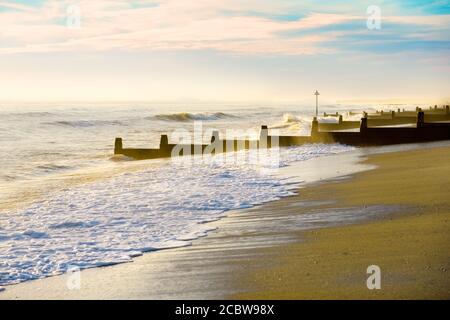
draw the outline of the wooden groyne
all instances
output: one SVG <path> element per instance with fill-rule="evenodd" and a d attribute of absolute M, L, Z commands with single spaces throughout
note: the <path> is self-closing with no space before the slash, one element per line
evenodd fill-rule
<path fill-rule="evenodd" d="M 342 114 L 338 123 L 327 123 L 325 127 L 315 117 L 312 122 L 311 136 L 281 136 L 269 135 L 268 126 L 262 125 L 259 140 L 221 139 L 218 131 L 214 131 L 209 144 L 170 144 L 167 135 L 162 135 L 158 149 L 123 148 L 122 138 L 116 138 L 115 143 L 114 153 L 124 155 L 138 160 L 147 159 L 163 158 L 175 156 L 210 154 L 243 150 L 278 147 L 297 146 L 309 143 L 338 143 L 359 146 L 384 145 L 433 141 L 444 140 L 450 140 L 450 118 L 448 105 L 444 110 L 433 109 L 433 114 L 427 114 L 418 108 L 414 117 L 404 114 L 407 112 L 400 112 L 399 121 L 395 113 L 391 113 L 391 118 L 381 118 L 371 117 L 365 112 L 360 121 L 342 121 Z M 389 125 L 403 124 L 404 118 L 408 119 L 407 124 L 415 124 L 409 127 L 385 127 Z M 359 129 L 359 130 L 346 131 L 342 128 Z"/>
<path fill-rule="evenodd" d="M 424 111 L 417 107 L 415 111 L 409 111 L 399 109 L 388 111 L 378 110 L 374 113 L 364 113 L 363 117 L 368 118 L 368 127 L 392 126 L 397 125 L 415 125 L 418 111 Z M 357 129 L 360 127 L 360 121 L 343 121 L 343 115 L 336 112 L 335 114 L 324 113 L 324 117 L 336 117 L 338 120 L 334 123 L 319 123 L 319 130 L 324 131 L 346 130 Z M 431 122 L 450 121 L 450 114 L 449 105 L 439 108 L 438 106 L 430 107 L 429 110 L 424 110 L 425 118 L 425 122 Z"/>
<path fill-rule="evenodd" d="M 145 159 L 166 158 L 164 157 L 191 155 L 211 154 L 227 152 L 233 152 L 243 150 L 269 148 L 277 146 L 289 146 L 300 145 L 311 142 L 311 136 L 275 136 L 269 135 L 269 128 L 264 124 L 261 128 L 260 135 L 258 140 L 251 140 L 247 139 L 243 140 L 235 139 L 221 139 L 218 131 L 213 131 L 209 144 L 169 144 L 167 135 L 161 135 L 159 148 L 155 149 L 139 148 L 123 148 L 123 143 L 122 138 L 116 138 L 115 143 L 114 154 L 119 154 L 139 160 Z"/>
<path fill-rule="evenodd" d="M 365 117 L 361 119 L 360 124 L 359 131 L 355 132 L 335 131 L 322 132 L 317 129 L 311 133 L 312 140 L 324 143 L 333 143 L 335 142 L 349 145 L 362 146 L 385 145 L 435 141 L 450 139 L 450 122 L 426 122 L 423 110 L 417 113 L 416 125 L 413 127 L 369 127 L 369 119 Z M 318 128 L 318 124 L 314 125 L 314 119 L 313 124 L 313 128 Z"/>

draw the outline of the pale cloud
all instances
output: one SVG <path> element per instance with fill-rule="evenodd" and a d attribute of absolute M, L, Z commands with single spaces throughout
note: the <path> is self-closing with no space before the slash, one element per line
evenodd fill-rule
<path fill-rule="evenodd" d="M 29 6 L 12 2 L 0 1 L 0 7 L 17 10 L 24 11 L 35 11 L 34 8 L 33 8 Z"/>
<path fill-rule="evenodd" d="M 326 48 L 326 42 L 338 40 L 339 32 L 321 32 L 320 28 L 361 20 L 361 29 L 365 28 L 365 16 L 338 14 L 311 13 L 297 20 L 285 21 L 243 14 L 228 16 L 223 12 L 228 11 L 246 12 L 257 6 L 264 12 L 282 12 L 287 9 L 275 1 L 200 0 L 192 1 L 183 0 L 143 1 L 136 1 L 134 5 L 122 0 L 72 1 L 62 1 L 48 0 L 41 6 L 37 7 L 15 4 L 9 1 L 0 1 L 0 7 L 14 10 L 0 11 L 0 53 L 39 52 L 82 50 L 108 50 L 112 49 L 131 50 L 190 50 L 209 49 L 241 54 L 269 53 L 286 54 L 307 54 L 333 52 L 333 48 Z M 449 27 L 449 15 L 431 19 L 423 16 L 390 16 L 383 19 L 394 23 L 427 25 L 432 28 Z M 66 24 L 68 5 L 78 5 L 81 10 L 81 29 L 69 29 Z M 317 30 L 314 34 L 283 35 L 288 31 Z M 417 34 L 418 38 L 424 38 L 424 34 Z M 354 30 L 346 33 L 358 32 Z"/>
<path fill-rule="evenodd" d="M 430 16 L 424 15 L 426 16 L 387 16 L 383 17 L 383 20 L 395 23 L 398 23 L 410 25 L 417 25 L 428 26 L 438 28 L 450 28 L 450 15 L 436 15 Z"/>

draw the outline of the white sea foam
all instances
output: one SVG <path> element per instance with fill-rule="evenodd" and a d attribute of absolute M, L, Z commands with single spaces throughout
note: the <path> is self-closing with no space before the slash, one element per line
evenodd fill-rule
<path fill-rule="evenodd" d="M 312 117 L 308 116 L 296 116 L 290 113 L 284 113 L 282 121 L 270 126 L 271 129 L 276 129 L 287 130 L 291 135 L 293 131 L 297 135 L 302 135 L 306 136 L 310 135 Z"/>
<path fill-rule="evenodd" d="M 271 170 L 261 170 L 261 166 L 245 161 L 248 157 L 248 151 L 235 154 L 238 162 L 218 161 L 219 157 L 210 157 L 199 163 L 186 156 L 182 161 L 167 161 L 157 167 L 149 161 L 149 166 L 142 170 L 121 174 L 108 179 L 60 191 L 20 211 L 0 213 L 0 285 L 6 285 L 57 274 L 67 271 L 71 267 L 87 268 L 129 261 L 134 257 L 148 251 L 189 245 L 191 240 L 205 235 L 212 229 L 207 222 L 219 219 L 232 209 L 247 208 L 293 194 L 295 186 L 273 174 Z M 313 144 L 300 147 L 280 149 L 280 165 L 286 166 L 293 162 L 306 160 L 323 155 L 351 150 L 349 146 Z"/>

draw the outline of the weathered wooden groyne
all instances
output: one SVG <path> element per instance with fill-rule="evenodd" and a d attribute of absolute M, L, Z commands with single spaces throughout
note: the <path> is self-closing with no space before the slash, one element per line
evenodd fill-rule
<path fill-rule="evenodd" d="M 317 120 L 313 120 L 313 129 L 311 135 L 313 141 L 317 141 L 325 143 L 334 143 L 334 142 L 351 145 L 360 146 L 384 145 L 410 143 L 446 140 L 450 140 L 450 122 L 426 122 L 424 112 L 420 110 L 417 114 L 416 123 L 415 127 L 370 127 L 368 117 L 363 117 L 360 122 L 359 131 L 355 132 L 335 131 L 319 131 L 318 127 Z"/>
<path fill-rule="evenodd" d="M 218 131 L 214 131 L 209 144 L 169 144 L 167 135 L 161 135 L 159 148 L 155 149 L 129 148 L 123 148 L 123 143 L 122 138 L 116 138 L 115 143 L 114 154 L 119 154 L 139 160 L 170 157 L 175 155 L 179 156 L 190 155 L 213 154 L 227 152 L 233 152 L 242 150 L 268 148 L 279 146 L 289 146 L 300 145 L 311 142 L 311 136 L 275 136 L 269 135 L 269 128 L 264 124 L 261 128 L 260 135 L 258 140 L 251 140 L 247 139 L 243 140 L 235 139 L 221 139 Z"/>
<path fill-rule="evenodd" d="M 214 131 L 209 144 L 170 144 L 167 135 L 162 135 L 158 149 L 123 148 L 122 138 L 116 138 L 115 143 L 114 153 L 124 155 L 139 160 L 161 158 L 176 156 L 210 154 L 237 151 L 247 149 L 258 149 L 263 148 L 295 146 L 311 143 L 340 143 L 349 145 L 362 146 L 397 144 L 445 140 L 450 140 L 450 118 L 448 105 L 444 113 L 439 113 L 437 108 L 432 110 L 436 113 L 427 115 L 421 109 L 417 109 L 414 117 L 403 115 L 399 119 L 408 118 L 408 125 L 413 120 L 414 125 L 409 127 L 385 127 L 389 125 L 395 125 L 399 124 L 396 116 L 392 113 L 390 119 L 372 118 L 365 112 L 360 121 L 351 121 L 352 125 L 357 122 L 358 131 L 342 131 L 349 128 L 351 124 L 342 124 L 350 121 L 341 121 L 332 124 L 328 123 L 324 130 L 316 118 L 312 119 L 311 136 L 281 136 L 269 135 L 268 126 L 262 125 L 259 140 L 221 139 L 218 131 Z"/>
<path fill-rule="evenodd" d="M 398 125 L 414 125 L 416 122 L 417 113 L 422 110 L 417 106 L 415 111 L 409 111 L 399 109 L 386 112 L 387 111 L 380 110 L 370 114 L 365 112 L 363 116 L 367 118 L 369 127 L 389 126 Z M 344 121 L 342 114 L 336 113 L 334 114 L 324 113 L 324 117 L 336 117 L 337 121 L 334 123 L 319 123 L 319 130 L 324 131 L 329 131 L 344 130 L 357 129 L 360 125 L 360 121 Z M 450 111 L 448 105 L 441 108 L 437 106 L 431 107 L 427 110 L 424 111 L 425 117 L 425 122 L 450 121 Z"/>

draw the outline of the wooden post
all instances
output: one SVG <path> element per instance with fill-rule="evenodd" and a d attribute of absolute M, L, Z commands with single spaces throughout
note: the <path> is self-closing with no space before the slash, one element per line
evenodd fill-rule
<path fill-rule="evenodd" d="M 319 130 L 318 122 L 317 117 L 314 117 L 312 122 L 311 131 L 311 136 L 314 136 L 318 134 Z"/>
<path fill-rule="evenodd" d="M 417 128 L 420 128 L 424 126 L 424 113 L 423 111 L 419 111 L 417 115 Z"/>
<path fill-rule="evenodd" d="M 339 121 L 338 119 L 340 125 L 341 123 L 342 125 L 343 119 L 342 115 L 339 115 Z"/>
<path fill-rule="evenodd" d="M 395 118 L 395 111 L 391 111 L 391 117 L 392 119 Z"/>
<path fill-rule="evenodd" d="M 168 136 L 166 135 L 161 135 L 160 142 L 160 148 L 161 150 L 165 150 L 168 149 Z"/>
<path fill-rule="evenodd" d="M 260 138 L 267 137 L 268 135 L 268 126 L 266 125 L 262 125 L 261 128 L 260 134 Z"/>
<path fill-rule="evenodd" d="M 266 125 L 262 125 L 261 128 L 259 142 L 259 148 L 267 148 L 268 146 L 268 126 Z"/>
<path fill-rule="evenodd" d="M 362 119 L 361 117 L 360 129 L 360 133 L 364 134 L 365 133 L 366 133 L 368 126 L 367 121 L 367 117 L 363 117 Z"/>
<path fill-rule="evenodd" d="M 122 154 L 123 150 L 123 147 L 122 138 L 115 138 L 115 143 L 114 154 Z"/>
<path fill-rule="evenodd" d="M 449 115 L 450 114 L 449 105 L 446 105 L 445 109 L 446 111 L 446 115 Z"/>

